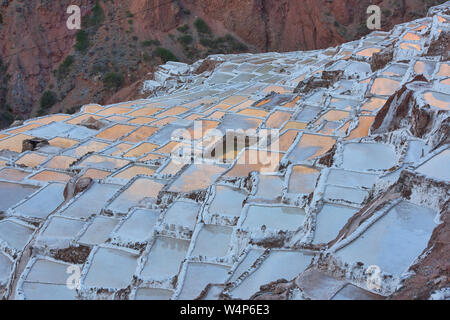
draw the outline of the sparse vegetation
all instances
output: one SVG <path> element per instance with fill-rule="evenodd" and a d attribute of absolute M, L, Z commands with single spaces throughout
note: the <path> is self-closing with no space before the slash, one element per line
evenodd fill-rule
<path fill-rule="evenodd" d="M 179 61 L 175 55 L 169 50 L 165 48 L 161 47 L 158 47 L 154 52 L 155 56 L 160 57 L 163 61 L 165 63 L 169 61 Z"/>
<path fill-rule="evenodd" d="M 146 40 L 141 43 L 142 47 L 148 47 L 154 45 L 158 46 L 160 45 L 160 41 L 158 40 Z"/>
<path fill-rule="evenodd" d="M 90 44 L 89 41 L 89 37 L 87 32 L 83 30 L 79 30 L 76 34 L 76 41 L 75 48 L 77 51 L 84 52 L 88 49 Z"/>
<path fill-rule="evenodd" d="M 210 28 L 204 20 L 200 18 L 197 18 L 194 23 L 194 25 L 199 33 L 204 34 L 210 34 L 212 33 Z"/>
<path fill-rule="evenodd" d="M 57 73 L 57 77 L 60 79 L 68 75 L 75 60 L 73 56 L 72 55 L 68 55 L 70 56 L 67 56 L 58 68 Z"/>
<path fill-rule="evenodd" d="M 187 34 L 179 37 L 178 36 L 178 41 L 184 46 L 190 45 L 193 41 L 193 37 L 190 35 Z"/>
<path fill-rule="evenodd" d="M 107 89 L 116 89 L 120 88 L 123 84 L 124 80 L 123 74 L 122 73 L 110 72 L 103 77 L 103 81 L 104 85 Z"/>
<path fill-rule="evenodd" d="M 182 33 L 184 33 L 188 32 L 190 28 L 189 29 L 189 25 L 186 24 L 182 26 L 177 28 L 178 31 Z"/>
<path fill-rule="evenodd" d="M 51 91 L 45 91 L 42 95 L 40 99 L 40 108 L 38 112 L 39 115 L 45 114 L 45 112 L 53 106 L 58 100 L 57 95 L 55 92 Z"/>

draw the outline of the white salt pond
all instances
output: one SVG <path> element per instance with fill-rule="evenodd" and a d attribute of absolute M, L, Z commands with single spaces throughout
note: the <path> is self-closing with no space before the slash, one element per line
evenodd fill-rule
<path fill-rule="evenodd" d="M 189 247 L 189 241 L 176 239 L 167 237 L 157 237 L 150 251 L 146 262 L 141 274 L 144 279 L 161 281 L 171 278 L 179 274 L 181 264 L 185 258 Z"/>
<path fill-rule="evenodd" d="M 440 180 L 445 180 L 450 181 L 450 149 L 447 149 L 436 155 L 417 168 L 418 172 Z"/>
<path fill-rule="evenodd" d="M 251 229 L 260 228 L 264 225 L 269 229 L 278 230 L 294 231 L 303 226 L 305 216 L 305 212 L 303 209 L 295 207 L 283 207 L 250 205 L 242 227 Z"/>
<path fill-rule="evenodd" d="M 194 202 L 182 201 L 176 201 L 164 214 L 163 222 L 169 225 L 182 226 L 190 230 L 194 230 L 196 224 L 198 212 L 200 208 L 200 205 Z"/>
<path fill-rule="evenodd" d="M 182 289 L 178 297 L 179 300 L 191 300 L 197 298 L 200 294 L 206 287 L 209 283 L 222 283 L 225 281 L 229 268 L 225 266 L 221 265 L 212 264 L 206 263 L 200 263 L 190 262 L 187 267 L 187 269 Z"/>
<path fill-rule="evenodd" d="M 306 269 L 306 267 L 311 263 L 312 256 L 302 252 L 288 251 L 283 251 L 273 250 L 258 269 L 251 274 L 241 283 L 231 291 L 231 295 L 233 298 L 244 299 L 248 299 L 255 293 L 259 291 L 260 286 L 281 279 L 291 280 Z"/>
<path fill-rule="evenodd" d="M 405 201 L 402 201 L 391 209 L 387 214 L 382 217 L 371 226 L 365 232 L 352 242 L 336 252 L 336 255 L 344 261 L 351 263 L 362 262 L 367 266 L 374 265 L 379 266 L 382 271 L 395 275 L 399 275 L 406 271 L 408 267 L 414 260 L 426 247 L 432 232 L 436 226 L 434 219 L 436 213 L 430 209 L 418 206 Z"/>
<path fill-rule="evenodd" d="M 350 207 L 338 205 L 329 204 L 325 204 L 321 210 L 317 215 L 316 226 L 313 243 L 315 244 L 322 243 L 327 243 L 334 239 L 342 228 L 345 225 L 349 218 L 353 216 L 358 210 Z"/>
<path fill-rule="evenodd" d="M 243 202 L 248 195 L 244 192 L 239 190 L 224 186 L 216 186 L 216 190 L 215 196 L 208 210 L 212 214 L 217 214 L 227 216 L 235 217 L 239 217 L 241 213 L 242 207 Z"/>
<path fill-rule="evenodd" d="M 0 182 L 0 211 L 5 211 L 9 208 L 22 200 L 26 197 L 30 195 L 34 192 L 39 188 L 31 186 L 19 184 L 6 182 Z"/>
<path fill-rule="evenodd" d="M 63 192 L 66 185 L 59 183 L 51 183 L 42 189 L 36 194 L 26 201 L 14 209 L 18 215 L 31 217 L 35 218 L 44 219 L 56 209 L 64 200 Z"/>
<path fill-rule="evenodd" d="M 115 235 L 126 241 L 135 242 L 145 242 L 148 238 L 152 236 L 154 227 L 156 223 L 159 216 L 159 212 L 153 210 L 143 209 L 138 209 L 128 215 L 129 216 L 123 223 L 116 232 Z"/>
<path fill-rule="evenodd" d="M 94 218 L 94 219 L 87 229 L 81 237 L 79 241 L 81 243 L 89 245 L 97 245 L 103 243 L 108 239 L 110 234 L 116 226 L 119 220 L 107 217 L 98 216 Z"/>
<path fill-rule="evenodd" d="M 12 266 L 12 262 L 6 255 L 1 252 L 0 253 L 0 284 L 5 283 L 6 283 L 9 278 L 11 271 Z"/>
<path fill-rule="evenodd" d="M 99 248 L 94 256 L 83 284 L 89 287 L 106 288 L 126 288 L 132 280 L 134 274 L 137 266 L 137 256 L 125 251 L 109 248 Z"/>
<path fill-rule="evenodd" d="M 386 170 L 394 167 L 397 163 L 398 159 L 393 146 L 384 144 L 364 143 L 349 143 L 344 146 L 343 159 L 343 168 L 350 170 L 362 171 L 371 170 Z"/>
<path fill-rule="evenodd" d="M 66 209 L 61 212 L 61 215 L 66 216 L 78 218 L 87 218 L 91 215 L 95 214 L 99 214 L 105 203 L 108 200 L 119 190 L 120 186 L 109 184 L 105 184 L 95 183 L 74 202 L 69 205 Z"/>
<path fill-rule="evenodd" d="M 6 242 L 8 246 L 14 249 L 18 250 L 22 250 L 28 242 L 33 232 L 33 230 L 29 228 L 17 223 L 12 220 L 2 220 L 0 223 L 0 239 Z"/>
<path fill-rule="evenodd" d="M 72 290 L 68 289 L 66 285 L 64 285 L 42 283 L 24 282 L 22 289 L 26 300 L 72 300 L 76 299 L 77 295 L 76 290 Z"/>
<path fill-rule="evenodd" d="M 224 226 L 214 225 L 203 225 L 200 231 L 196 240 L 192 256 L 198 256 L 221 257 L 225 256 L 229 248 L 233 228 Z"/>
<path fill-rule="evenodd" d="M 162 289 L 158 288 L 138 288 L 135 294 L 135 300 L 168 300 L 172 297 L 173 293 L 171 290 Z"/>

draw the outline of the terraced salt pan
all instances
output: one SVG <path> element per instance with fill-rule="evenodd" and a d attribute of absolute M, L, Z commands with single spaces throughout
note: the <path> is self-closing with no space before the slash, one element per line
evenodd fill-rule
<path fill-rule="evenodd" d="M 111 184 L 104 184 L 96 183 L 93 185 L 59 214 L 70 217 L 81 218 L 88 218 L 89 216 L 99 214 L 101 210 L 104 206 L 107 200 L 108 200 L 119 190 L 120 186 Z"/>
<path fill-rule="evenodd" d="M 29 185 L 24 185 L 15 183 L 5 182 L 0 182 L 0 211 L 5 211 L 12 206 L 19 202 L 23 199 L 35 192 L 39 188 Z"/>
<path fill-rule="evenodd" d="M 24 171 L 13 168 L 2 168 L 4 169 L 0 169 L 0 179 L 3 179 L 11 181 L 21 181 L 30 174 L 29 173 L 29 172 Z"/>
<path fill-rule="evenodd" d="M 375 294 L 366 290 L 364 290 L 351 284 L 347 284 L 339 291 L 337 293 L 331 300 L 384 300 L 384 297 Z"/>
<path fill-rule="evenodd" d="M 233 298 L 244 299 L 248 299 L 255 293 L 259 291 L 261 285 L 266 284 L 281 279 L 291 280 L 306 269 L 306 267 L 310 264 L 312 257 L 302 252 L 286 251 L 273 250 L 257 270 L 252 273 L 242 282 L 235 288 L 231 290 L 230 294 Z"/>
<path fill-rule="evenodd" d="M 135 300 L 168 300 L 172 297 L 173 293 L 173 291 L 164 289 L 154 288 L 139 288 L 136 292 L 135 296 Z"/>
<path fill-rule="evenodd" d="M 373 170 L 387 170 L 397 165 L 398 157 L 393 147 L 385 144 L 361 143 L 349 143 L 344 146 L 343 157 L 343 168 L 350 170 L 362 171 Z"/>
<path fill-rule="evenodd" d="M 95 253 L 83 284 L 89 287 L 106 288 L 126 288 L 131 282 L 137 266 L 137 256 L 125 251 L 109 248 L 99 248 Z"/>
<path fill-rule="evenodd" d="M 322 243 L 327 243 L 336 238 L 339 232 L 346 223 L 350 217 L 352 217 L 359 210 L 350 207 L 339 205 L 330 204 L 326 203 L 318 214 L 317 217 L 313 243 L 315 244 Z"/>
<path fill-rule="evenodd" d="M 56 284 L 65 285 L 68 277 L 67 269 L 69 265 L 48 260 L 44 259 L 37 259 L 33 264 L 25 280 L 29 282 L 37 282 L 51 284 Z"/>
<path fill-rule="evenodd" d="M 247 214 L 242 224 L 242 228 L 255 229 L 259 229 L 264 226 L 269 229 L 274 230 L 279 230 L 294 231 L 303 226 L 305 216 L 305 212 L 303 209 L 295 207 L 280 207 L 272 206 L 250 205 L 248 208 Z"/>
<path fill-rule="evenodd" d="M 180 201 L 176 201 L 164 214 L 163 222 L 169 225 L 182 226 L 190 230 L 194 230 L 196 224 L 198 212 L 200 208 L 198 204 L 194 202 Z"/>
<path fill-rule="evenodd" d="M 45 240 L 45 238 L 54 238 L 72 240 L 80 233 L 85 224 L 85 222 L 79 220 L 69 219 L 62 217 L 56 216 L 51 219 L 49 223 L 40 235 L 39 238 L 41 240 Z"/>
<path fill-rule="evenodd" d="M 110 234 L 116 226 L 119 220 L 101 216 L 96 216 L 92 222 L 83 234 L 79 240 L 80 243 L 90 245 L 98 245 L 104 243 L 108 239 Z"/>
<path fill-rule="evenodd" d="M 229 268 L 225 266 L 221 265 L 202 263 L 190 262 L 187 266 L 185 277 L 180 294 L 177 298 L 180 300 L 191 300 L 197 298 L 200 294 L 206 287 L 209 283 L 222 283 L 225 281 Z"/>
<path fill-rule="evenodd" d="M 189 248 L 189 241 L 183 240 L 160 236 L 158 236 L 153 244 L 147 257 L 147 260 L 141 273 L 141 278 L 148 280 L 163 281 L 167 279 L 170 279 L 179 273 L 181 265 L 185 258 Z"/>
<path fill-rule="evenodd" d="M 258 182 L 257 191 L 255 195 L 256 198 L 267 199 L 274 199 L 281 195 L 284 186 L 284 182 L 282 178 L 278 176 L 272 175 L 259 175 Z"/>
<path fill-rule="evenodd" d="M 450 149 L 447 149 L 436 155 L 417 168 L 418 172 L 440 180 L 445 180 L 450 181 L 450 165 L 449 167 L 450 159 Z"/>
<path fill-rule="evenodd" d="M 22 288 L 25 300 L 72 300 L 76 299 L 77 295 L 76 290 L 72 290 L 68 289 L 66 285 L 49 284 L 43 283 L 24 282 Z"/>
<path fill-rule="evenodd" d="M 427 208 L 418 206 L 403 200 L 392 208 L 359 237 L 349 244 L 334 253 L 344 261 L 351 263 L 359 261 L 363 262 L 366 266 L 375 265 L 380 267 L 382 271 L 395 275 L 399 275 L 406 271 L 413 262 L 416 257 L 421 254 L 426 247 L 432 232 L 436 225 L 434 221 L 435 216 L 435 212 Z"/>
<path fill-rule="evenodd" d="M 9 219 L 4 220 L 0 221 L 0 239 L 7 243 L 8 247 L 12 248 L 16 250 L 22 250 L 28 242 L 33 232 L 32 229 L 15 222 Z"/>
<path fill-rule="evenodd" d="M 353 188 L 343 187 L 331 185 L 327 185 L 325 188 L 324 197 L 325 201 L 338 201 L 342 200 L 346 202 L 349 202 L 357 204 L 362 204 L 367 197 L 368 199 L 369 193 L 363 190 Z"/>
<path fill-rule="evenodd" d="M 438 92 L 433 92 L 429 91 L 429 92 L 424 93 L 424 97 L 427 103 L 434 107 L 446 110 L 450 110 L 450 95 L 445 94 Z"/>
<path fill-rule="evenodd" d="M 10 258 L 7 257 L 4 253 L 0 252 L 0 285 L 6 283 L 8 280 L 10 276 L 10 274 L 12 270 L 12 265 L 13 263 Z"/>
<path fill-rule="evenodd" d="M 332 148 L 336 142 L 335 138 L 327 136 L 318 135 L 310 134 L 303 134 L 300 140 L 291 152 L 288 158 L 295 163 L 299 162 L 313 159 L 320 156 L 324 154 Z"/>
<path fill-rule="evenodd" d="M 189 192 L 206 188 L 214 182 L 227 168 L 221 166 L 208 164 L 191 164 L 188 169 L 184 171 L 178 179 L 174 181 L 172 185 L 170 186 L 169 191 L 176 192 Z"/>
<path fill-rule="evenodd" d="M 109 205 L 108 208 L 110 210 L 121 213 L 127 213 L 130 208 L 134 206 L 143 206 L 149 202 L 155 202 L 158 194 L 164 185 L 159 182 L 144 178 L 138 178 Z"/>
<path fill-rule="evenodd" d="M 194 256 L 222 257 L 226 255 L 229 249 L 233 228 L 224 226 L 214 225 L 203 225 L 199 233 L 195 242 L 194 248 L 191 255 Z"/>
<path fill-rule="evenodd" d="M 244 272 L 246 272 L 250 269 L 257 259 L 261 257 L 265 250 L 264 249 L 256 248 L 252 248 L 246 253 L 245 257 L 241 260 L 236 268 L 233 273 L 228 282 L 232 283 L 242 276 Z"/>
<path fill-rule="evenodd" d="M 332 184 L 332 185 L 348 187 L 361 188 L 371 188 L 375 183 L 378 176 L 373 174 L 364 173 L 338 169 L 332 168 L 334 169 L 330 169 L 327 179 L 327 184 Z"/>
<path fill-rule="evenodd" d="M 45 219 L 50 214 L 64 201 L 64 197 L 63 192 L 66 185 L 59 183 L 51 183 L 42 189 L 37 193 L 23 203 L 13 209 L 17 215 L 24 216 L 41 219 Z"/>
<path fill-rule="evenodd" d="M 235 217 L 239 217 L 241 213 L 242 207 L 243 202 L 247 196 L 245 192 L 232 188 L 225 186 L 221 186 L 219 185 L 215 187 L 215 194 L 214 198 L 209 207 L 208 211 L 212 214 L 217 214 L 227 216 Z"/>
<path fill-rule="evenodd" d="M 303 194 L 309 194 L 315 190 L 316 183 L 318 178 L 320 174 L 320 171 L 316 169 L 304 166 L 293 166 L 291 175 L 289 178 L 288 189 L 288 193 Z"/>
<path fill-rule="evenodd" d="M 159 216 L 159 212 L 152 210 L 142 209 L 138 209 L 133 212 L 130 215 L 121 225 L 114 234 L 125 241 L 142 242 L 146 241 L 153 233 L 153 229 L 157 221 Z"/>

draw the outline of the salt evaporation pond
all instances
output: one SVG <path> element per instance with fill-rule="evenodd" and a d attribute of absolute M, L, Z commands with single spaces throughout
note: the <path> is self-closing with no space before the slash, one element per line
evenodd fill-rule
<path fill-rule="evenodd" d="M 436 225 L 434 221 L 435 216 L 435 212 L 427 208 L 418 206 L 409 202 L 403 201 L 396 205 L 386 214 L 377 221 L 366 231 L 351 243 L 340 249 L 335 254 L 343 260 L 350 263 L 363 262 L 366 266 L 375 265 L 380 267 L 382 271 L 395 275 L 399 275 L 406 271 L 408 267 L 414 260 L 426 247 L 432 232 Z"/>

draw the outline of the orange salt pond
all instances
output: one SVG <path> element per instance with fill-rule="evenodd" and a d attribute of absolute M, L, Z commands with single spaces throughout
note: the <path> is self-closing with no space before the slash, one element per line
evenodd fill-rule
<path fill-rule="evenodd" d="M 147 167 L 134 165 L 128 168 L 127 168 L 111 177 L 114 178 L 123 179 L 127 179 L 129 180 L 133 178 L 138 175 L 142 175 L 151 176 L 154 174 L 155 170 Z"/>
<path fill-rule="evenodd" d="M 350 135 L 345 139 L 347 140 L 352 140 L 350 139 L 360 138 L 368 136 L 370 128 L 375 118 L 374 116 L 360 116 L 359 119 L 359 123 L 357 127 L 351 131 Z"/>
<path fill-rule="evenodd" d="M 310 160 L 323 155 L 333 147 L 336 141 L 334 137 L 320 135 L 310 134 L 303 134 L 300 140 L 290 154 L 289 159 L 295 162 L 298 161 L 303 161 Z"/>
<path fill-rule="evenodd" d="M 397 81 L 386 78 L 377 78 L 373 83 L 372 87 L 370 92 L 373 94 L 384 95 L 391 95 L 399 89 L 400 85 L 401 84 Z"/>
<path fill-rule="evenodd" d="M 112 141 L 114 141 L 129 133 L 137 127 L 133 126 L 119 124 L 117 124 L 113 126 L 104 130 L 98 134 L 97 135 L 96 137 L 102 139 Z"/>
<path fill-rule="evenodd" d="M 357 55 L 368 57 L 372 57 L 372 55 L 381 51 L 381 49 L 377 48 L 369 48 L 362 50 L 357 53 Z"/>
<path fill-rule="evenodd" d="M 62 182 L 66 182 L 70 180 L 71 176 L 65 173 L 60 172 L 51 170 L 44 170 L 30 177 L 30 179 L 41 181 L 50 182 L 48 181 Z"/>
<path fill-rule="evenodd" d="M 225 176 L 232 177 L 246 177 L 250 172 L 254 171 L 262 173 L 268 173 L 275 172 L 284 154 L 276 152 L 270 152 L 259 150 L 248 149 L 241 153 L 238 159 L 230 171 Z"/>
<path fill-rule="evenodd" d="M 0 179 L 3 179 L 13 181 L 21 181 L 31 173 L 14 168 L 3 168 L 1 169 L 0 170 Z"/>
<path fill-rule="evenodd" d="M 131 142 L 138 143 L 136 142 L 144 141 L 149 137 L 155 133 L 158 129 L 159 128 L 155 127 L 142 126 L 136 130 L 126 137 L 121 140 L 124 141 Z"/>
<path fill-rule="evenodd" d="M 151 143 L 143 143 L 128 151 L 128 152 L 123 155 L 123 157 L 128 157 L 132 158 L 139 157 L 154 150 L 159 146 Z"/>
<path fill-rule="evenodd" d="M 45 161 L 46 159 L 47 161 L 47 156 L 36 153 L 27 153 L 20 158 L 14 163 L 17 165 L 24 166 L 33 168 L 39 165 Z"/>
<path fill-rule="evenodd" d="M 448 95 L 436 92 L 426 92 L 424 95 L 426 102 L 435 107 L 446 110 L 450 110 L 450 95 Z"/>
<path fill-rule="evenodd" d="M 203 163 L 201 164 L 191 164 L 173 183 L 170 187 L 168 191 L 175 192 L 189 192 L 204 189 L 208 187 L 217 180 L 217 178 L 227 169 L 221 166 L 210 164 Z"/>
<path fill-rule="evenodd" d="M 386 99 L 378 98 L 371 98 L 370 100 L 365 103 L 361 106 L 361 110 L 375 111 L 382 107 L 386 102 L 387 101 Z"/>

